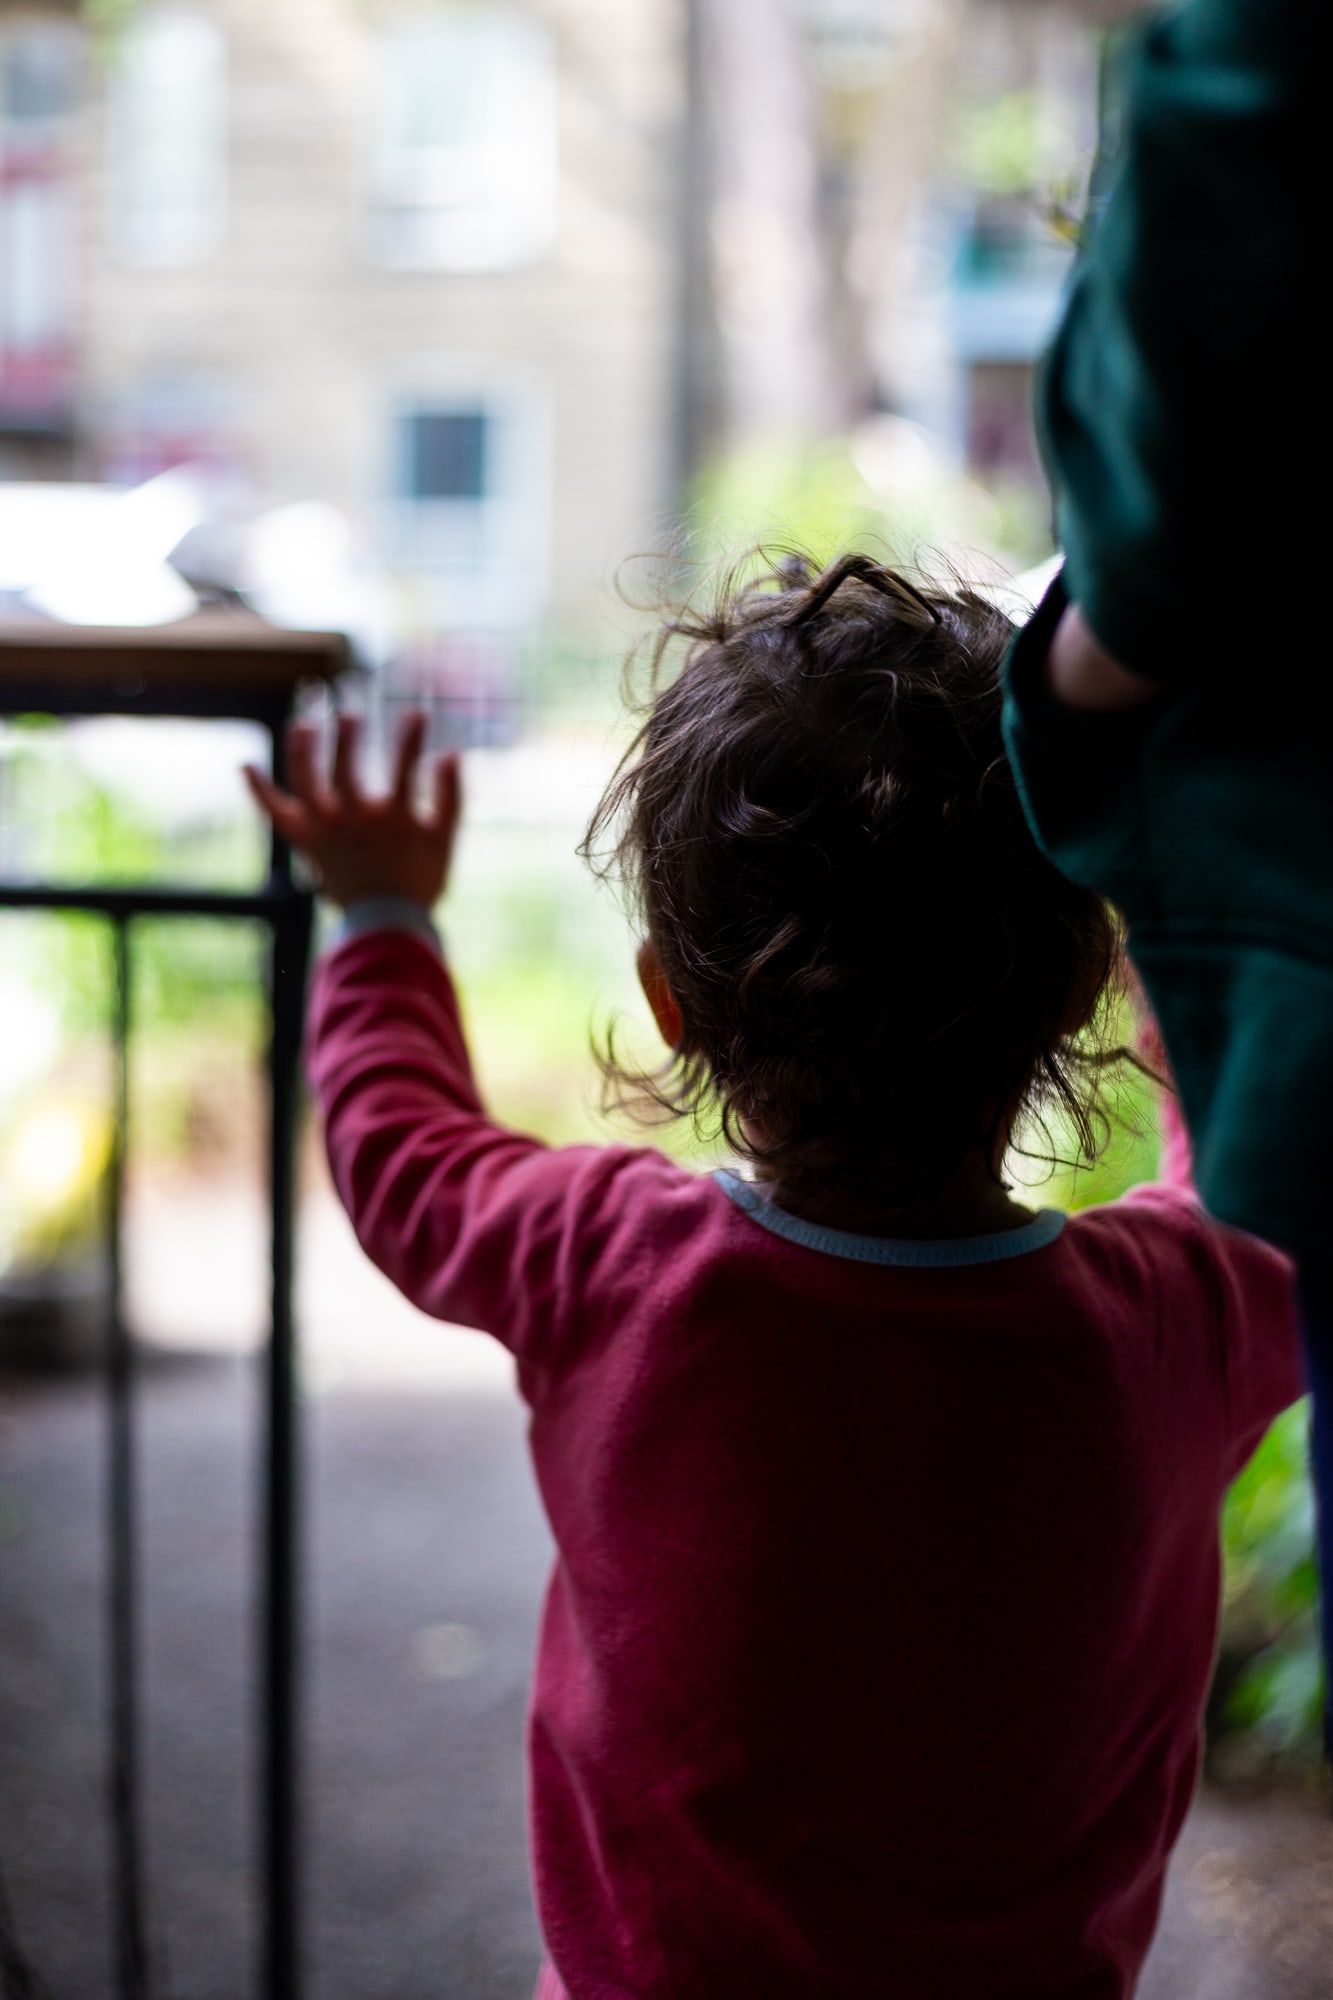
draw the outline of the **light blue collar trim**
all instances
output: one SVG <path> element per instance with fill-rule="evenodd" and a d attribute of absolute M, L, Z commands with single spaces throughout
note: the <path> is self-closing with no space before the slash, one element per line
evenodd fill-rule
<path fill-rule="evenodd" d="M 779 1237 L 802 1246 L 853 1261 L 920 1268 L 973 1266 L 1005 1261 L 1046 1247 L 1060 1237 L 1067 1217 L 1058 1209 L 1044 1208 L 1036 1212 L 1029 1224 L 987 1235 L 949 1239 L 893 1239 L 858 1234 L 809 1223 L 776 1207 L 754 1183 L 746 1181 L 727 1169 L 717 1169 L 713 1176 L 726 1195 L 750 1218 Z"/>

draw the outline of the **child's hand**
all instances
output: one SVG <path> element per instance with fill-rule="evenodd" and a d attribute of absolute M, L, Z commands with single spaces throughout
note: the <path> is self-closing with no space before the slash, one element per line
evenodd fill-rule
<path fill-rule="evenodd" d="M 286 732 L 287 790 L 250 765 L 243 770 L 251 791 L 279 834 L 309 861 L 322 893 L 340 906 L 375 897 L 404 896 L 431 910 L 445 888 L 461 803 L 458 754 L 443 754 L 435 764 L 432 809 L 423 812 L 413 802 L 426 718 L 418 713 L 405 718 L 398 740 L 391 789 L 382 797 L 366 796 L 355 772 L 360 723 L 352 716 L 339 716 L 330 777 L 327 784 L 316 766 L 317 732 L 311 725 L 293 721 Z"/>
<path fill-rule="evenodd" d="M 1063 706 L 1092 713 L 1121 714 L 1164 700 L 1170 691 L 1166 684 L 1130 670 L 1103 648 L 1087 624 L 1078 605 L 1067 605 L 1055 630 L 1045 663 L 1045 692 Z"/>

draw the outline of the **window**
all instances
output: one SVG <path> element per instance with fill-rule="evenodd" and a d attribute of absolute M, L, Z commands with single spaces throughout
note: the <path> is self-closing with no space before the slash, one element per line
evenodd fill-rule
<path fill-rule="evenodd" d="M 1024 362 L 976 362 L 967 371 L 967 456 L 969 465 L 989 479 L 1013 481 L 1040 490 L 1042 482 L 1031 413 L 1032 391 L 1032 367 Z"/>
<path fill-rule="evenodd" d="M 69 32 L 60 26 L 28 25 L 11 33 L 0 48 L 0 118 L 7 145 L 20 150 L 43 149 L 60 142 L 71 103 L 74 48 Z"/>
<path fill-rule="evenodd" d="M 68 334 L 68 286 L 69 218 L 65 187 L 57 177 L 30 174 L 5 178 L 0 184 L 0 341 L 7 353 L 32 355 Z"/>
<path fill-rule="evenodd" d="M 69 121 L 74 105 L 79 51 L 76 33 L 64 24 L 23 24 L 0 39 L 0 421 L 25 427 L 59 419 L 72 393 L 74 243 L 73 202 L 67 146 Z"/>
<path fill-rule="evenodd" d="M 402 410 L 397 417 L 396 552 L 410 569 L 447 581 L 444 602 L 454 599 L 452 623 L 474 622 L 467 605 L 485 590 L 485 579 L 505 563 L 500 516 L 505 512 L 503 494 L 497 489 L 497 446 L 502 443 L 503 416 L 494 407 L 428 407 Z"/>
<path fill-rule="evenodd" d="M 549 506 L 545 401 L 532 387 L 503 383 L 404 400 L 394 409 L 388 554 L 397 572 L 412 579 L 412 592 L 431 626 L 456 631 L 514 631 L 533 621 L 543 601 Z"/>
<path fill-rule="evenodd" d="M 107 102 L 109 230 L 114 251 L 123 262 L 143 268 L 179 268 L 205 260 L 223 237 L 226 201 L 226 49 L 220 27 L 205 15 L 190 9 L 162 7 L 131 18 L 120 42 Z"/>
<path fill-rule="evenodd" d="M 418 500 L 453 500 L 482 501 L 486 494 L 486 437 L 490 422 L 486 412 L 476 411 L 421 411 L 405 417 L 408 491 Z"/>
<path fill-rule="evenodd" d="M 391 487 L 385 551 L 398 598 L 398 642 L 382 676 L 379 693 L 387 728 L 395 710 L 405 705 L 427 709 L 435 744 L 499 743 L 509 740 L 517 723 L 523 641 L 543 609 L 550 506 L 547 400 L 534 383 L 476 376 L 463 367 L 449 384 L 401 400 L 391 412 Z"/>
<path fill-rule="evenodd" d="M 536 19 L 503 9 L 462 6 L 393 23 L 383 34 L 373 161 L 372 250 L 379 260 L 392 267 L 486 272 L 532 261 L 547 249 L 552 234 L 555 169 L 554 53 L 549 31 Z"/>

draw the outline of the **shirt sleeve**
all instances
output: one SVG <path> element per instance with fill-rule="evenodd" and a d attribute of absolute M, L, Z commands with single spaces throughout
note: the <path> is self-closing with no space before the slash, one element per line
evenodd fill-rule
<path fill-rule="evenodd" d="M 437 949 L 418 929 L 374 927 L 333 948 L 317 966 L 308 1020 L 306 1061 L 335 1185 L 365 1251 L 411 1302 L 433 1316 L 488 1330 L 523 1361 L 540 1364 L 558 1344 L 587 1259 L 595 1255 L 606 1184 L 629 1149 L 578 1147 L 556 1149 L 492 1122 L 477 1091 L 452 981 Z"/>
<path fill-rule="evenodd" d="M 1181 1124 L 1174 1153 L 1168 1134 L 1167 1163 L 1177 1177 L 1133 1187 L 1116 1205 L 1123 1212 L 1152 1211 L 1171 1224 L 1156 1253 L 1164 1259 L 1163 1288 L 1181 1314 L 1203 1308 L 1215 1330 L 1215 1367 L 1220 1370 L 1225 1428 L 1229 1451 L 1228 1478 L 1239 1472 L 1274 1419 L 1307 1391 L 1301 1351 L 1295 1265 L 1284 1252 L 1248 1232 L 1219 1223 L 1202 1208 L 1189 1175 L 1187 1142 Z"/>
<path fill-rule="evenodd" d="M 1217 1264 L 1223 1312 L 1228 1414 L 1236 1472 L 1240 1471 L 1273 1420 L 1307 1391 L 1300 1346 L 1295 1267 L 1285 1253 L 1245 1232 L 1211 1222 L 1217 1242 Z"/>
<path fill-rule="evenodd" d="M 1300 1346 L 1295 1264 L 1285 1253 L 1250 1233 L 1222 1225 L 1206 1214 L 1196 1186 L 1191 1138 L 1176 1091 L 1164 1086 L 1159 1095 L 1160 1154 L 1157 1180 L 1131 1191 L 1129 1198 L 1190 1210 L 1188 1226 L 1217 1309 L 1227 1432 L 1232 1448 L 1232 1473 L 1238 1472 L 1273 1419 L 1305 1392 Z M 1165 1052 L 1154 1046 L 1155 1032 L 1150 1026 L 1143 1038 L 1143 1052 L 1160 1064 Z"/>
<path fill-rule="evenodd" d="M 1171 682 L 1212 679 L 1305 644 L 1297 628 L 1279 635 L 1266 590 L 1223 582 L 1250 508 L 1275 508 L 1283 575 L 1317 574 L 1313 510 L 1294 500 L 1308 482 L 1309 431 L 1321 394 L 1323 313 L 1315 295 L 1321 261 L 1310 253 L 1322 230 L 1314 116 L 1324 70 L 1314 42 L 1319 11 L 1306 0 L 1188 0 L 1153 13 L 1136 33 L 1123 72 L 1123 130 L 1107 202 L 1079 257 L 1057 335 L 1038 379 L 1037 424 L 1067 563 L 1065 585 L 1102 644 L 1125 665 Z"/>

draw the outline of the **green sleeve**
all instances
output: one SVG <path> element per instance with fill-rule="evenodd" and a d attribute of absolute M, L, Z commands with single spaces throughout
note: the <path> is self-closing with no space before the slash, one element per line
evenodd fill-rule
<path fill-rule="evenodd" d="M 1124 79 L 1124 131 L 1109 199 L 1079 258 L 1059 331 L 1039 376 L 1036 419 L 1066 559 L 1065 585 L 1102 643 L 1130 668 L 1177 682 L 1244 670 L 1257 645 L 1271 662 L 1276 629 L 1295 630 L 1279 596 L 1314 559 L 1312 511 L 1304 495 L 1318 465 L 1316 341 L 1325 344 L 1315 286 L 1324 224 L 1314 210 L 1324 168 L 1314 149 L 1313 102 L 1322 67 L 1316 52 L 1311 0 L 1190 0 L 1150 18 L 1133 39 Z"/>

